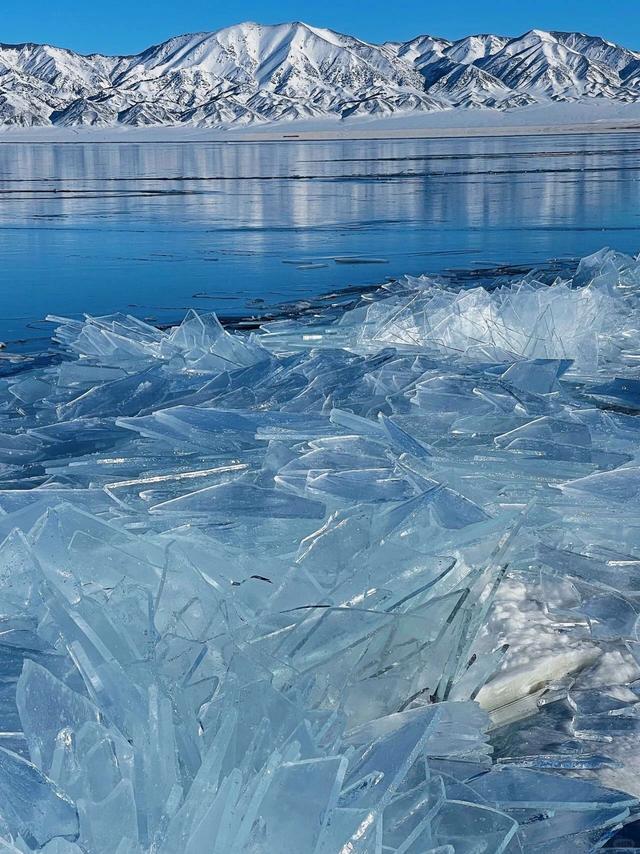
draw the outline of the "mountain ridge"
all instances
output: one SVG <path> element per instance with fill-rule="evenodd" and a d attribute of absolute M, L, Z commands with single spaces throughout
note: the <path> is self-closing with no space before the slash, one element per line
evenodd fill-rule
<path fill-rule="evenodd" d="M 583 101 L 596 98 L 626 103 L 640 103 L 640 53 L 602 38 L 578 32 L 531 30 L 515 38 L 485 32 L 451 40 L 424 34 L 404 42 L 371 43 L 343 33 L 298 22 L 269 25 L 247 22 L 215 31 L 180 34 L 133 55 L 80 54 L 69 49 L 29 42 L 15 45 L 0 43 L 0 125 L 25 127 L 42 126 L 174 126 L 219 127 L 312 118 L 394 115 L 464 109 L 486 109 L 505 112 L 555 101 Z"/>

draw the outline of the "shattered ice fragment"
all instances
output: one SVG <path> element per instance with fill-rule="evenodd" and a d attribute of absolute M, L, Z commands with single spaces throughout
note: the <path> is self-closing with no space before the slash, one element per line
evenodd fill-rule
<path fill-rule="evenodd" d="M 256 333 L 231 332 L 213 316 L 190 312 L 180 326 L 165 330 L 123 314 L 55 320 L 60 356 L 0 378 L 0 848 L 12 854 L 258 854 L 294 850 L 300 854 L 450 854 L 599 851 L 635 821 L 639 809 L 640 659 L 639 397 L 640 261 L 604 250 L 552 282 L 534 271 L 471 289 L 424 277 L 393 280 L 355 300 L 267 323 Z M 345 264 L 385 260 L 345 255 Z"/>
<path fill-rule="evenodd" d="M 12 752 L 0 747 L 0 791 L 2 795 L 4 818 L 12 830 L 22 835 L 32 847 L 40 847 L 56 836 L 64 836 L 74 840 L 78 834 L 78 817 L 76 807 L 56 786 L 31 763 Z"/>
<path fill-rule="evenodd" d="M 22 724 L 26 733 L 31 759 L 46 774 L 50 769 L 56 742 L 59 733 L 65 729 L 75 733 L 88 721 L 99 721 L 99 710 L 85 698 L 68 688 L 51 674 L 48 670 L 30 659 L 26 659 L 16 688 L 16 700 Z"/>

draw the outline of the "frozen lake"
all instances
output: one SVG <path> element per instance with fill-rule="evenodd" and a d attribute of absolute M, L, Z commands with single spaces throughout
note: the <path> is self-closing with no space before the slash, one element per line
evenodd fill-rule
<path fill-rule="evenodd" d="M 3 352 L 0 356 L 0 776 L 1 850 L 109 854 L 254 854 L 385 851 L 596 852 L 635 837 L 640 809 L 640 257 L 609 250 L 589 255 L 565 280 L 527 274 L 531 264 L 556 269 L 607 244 L 633 254 L 640 248 L 638 138 L 555 139 L 248 145 L 0 145 Z M 247 335 L 192 312 L 172 330 L 157 327 L 194 305 L 239 318 L 268 313 L 288 301 L 290 316 Z M 392 276 L 425 271 L 445 273 L 450 281 L 399 280 L 355 300 L 353 291 Z M 45 314 L 107 313 L 120 309 L 153 321 L 121 316 L 39 322 Z M 496 269 L 512 274 L 503 288 L 449 288 L 495 278 Z"/>
<path fill-rule="evenodd" d="M 640 137 L 631 133 L 548 137 L 384 141 L 158 144 L 0 144 L 0 338 L 16 349 L 28 337 L 30 350 L 51 331 L 38 321 L 48 313 L 76 316 L 122 310 L 163 323 L 178 320 L 190 306 L 238 317 L 259 313 L 274 305 L 353 286 L 373 284 L 401 274 L 537 263 L 546 259 L 580 257 L 606 245 L 628 252 L 640 250 Z M 356 255 L 362 263 L 343 263 Z"/>

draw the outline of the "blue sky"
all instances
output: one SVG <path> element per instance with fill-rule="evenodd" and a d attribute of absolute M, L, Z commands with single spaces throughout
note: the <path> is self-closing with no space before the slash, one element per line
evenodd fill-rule
<path fill-rule="evenodd" d="M 347 32 L 369 41 L 402 40 L 424 33 L 454 38 L 474 32 L 498 32 L 513 36 L 532 28 L 577 30 L 600 35 L 640 50 L 640 0 L 483 0 L 362 0 L 358 2 L 320 0 L 268 0 L 220 3 L 213 0 L 119 0 L 4 0 L 0 5 L 0 42 L 11 43 L 27 41 L 47 42 L 85 52 L 132 53 L 179 33 L 214 29 L 244 20 L 253 20 L 264 23 L 298 20 Z"/>

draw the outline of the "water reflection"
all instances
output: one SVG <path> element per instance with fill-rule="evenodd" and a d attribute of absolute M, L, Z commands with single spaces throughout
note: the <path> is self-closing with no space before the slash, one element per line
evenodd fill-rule
<path fill-rule="evenodd" d="M 188 305 L 197 304 L 229 314 L 246 314 L 248 301 L 260 298 L 272 303 L 395 275 L 482 264 L 533 263 L 550 257 L 583 255 L 607 244 L 631 253 L 640 249 L 640 137 L 634 134 L 500 139 L 241 144 L 0 144 L 0 338 L 23 335 L 28 320 L 50 312 L 72 314 L 121 310 L 172 320 Z M 337 266 L 330 257 L 354 254 L 387 258 L 386 266 Z M 326 259 L 326 265 L 301 270 L 284 259 Z M 193 298 L 194 293 L 207 293 L 211 299 Z"/>

